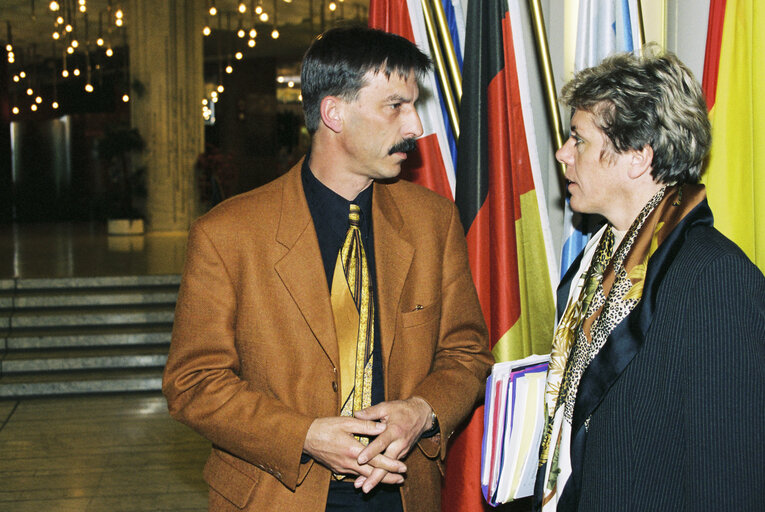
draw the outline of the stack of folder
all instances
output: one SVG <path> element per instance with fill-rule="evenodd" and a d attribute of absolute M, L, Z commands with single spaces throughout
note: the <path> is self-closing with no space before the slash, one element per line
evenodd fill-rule
<path fill-rule="evenodd" d="M 539 447 L 544 426 L 544 392 L 550 355 L 533 355 L 523 359 L 495 364 L 487 381 L 484 417 L 484 430 L 482 452 L 481 484 L 484 497 L 490 505 L 495 506 L 532 495 L 539 458 Z"/>

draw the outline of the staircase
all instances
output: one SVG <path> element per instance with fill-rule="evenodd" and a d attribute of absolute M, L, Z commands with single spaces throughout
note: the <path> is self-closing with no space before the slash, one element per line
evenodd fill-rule
<path fill-rule="evenodd" d="M 160 390 L 162 371 L 166 360 L 180 275 L 156 276 L 100 277 L 53 279 L 0 279 L 0 398 L 90 393 L 105 393 Z"/>

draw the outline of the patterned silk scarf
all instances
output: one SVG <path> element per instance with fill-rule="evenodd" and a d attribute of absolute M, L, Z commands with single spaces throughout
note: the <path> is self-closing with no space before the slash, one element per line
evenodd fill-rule
<path fill-rule="evenodd" d="M 565 310 L 555 330 L 545 394 L 546 423 L 540 451 L 540 470 L 545 470 L 542 503 L 542 511 L 554 511 L 572 471 L 570 449 L 572 419 L 579 384 L 584 372 L 606 342 L 613 329 L 628 316 L 642 298 L 644 281 L 649 260 L 655 251 L 685 216 L 705 198 L 704 186 L 695 185 L 664 187 L 645 205 L 614 253 L 614 232 L 609 225 L 603 231 L 588 270 L 581 273 L 570 296 Z M 584 424 L 589 426 L 589 417 Z"/>

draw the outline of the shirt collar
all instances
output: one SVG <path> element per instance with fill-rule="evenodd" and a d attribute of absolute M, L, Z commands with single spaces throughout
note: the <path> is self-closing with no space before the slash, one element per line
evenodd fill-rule
<path fill-rule="evenodd" d="M 352 201 L 347 200 L 326 186 L 313 174 L 308 163 L 310 156 L 310 152 L 305 158 L 302 166 L 301 174 L 305 196 L 308 203 L 319 214 L 319 218 L 326 219 L 333 230 L 344 238 L 348 227 L 348 216 L 351 202 L 357 204 L 361 210 L 361 222 L 360 227 L 361 233 L 364 238 L 368 236 L 371 225 L 373 186 L 368 187 L 359 193 L 357 197 Z"/>

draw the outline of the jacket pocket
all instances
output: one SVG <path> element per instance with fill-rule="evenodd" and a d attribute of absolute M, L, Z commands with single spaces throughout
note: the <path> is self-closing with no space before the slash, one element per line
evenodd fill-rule
<path fill-rule="evenodd" d="M 203 472 L 204 479 L 209 486 L 240 509 L 244 508 L 248 502 L 259 480 L 259 476 L 255 471 L 252 475 L 236 466 L 249 465 L 246 462 L 218 449 L 214 448 L 205 465 Z"/>
<path fill-rule="evenodd" d="M 402 327 L 405 328 L 412 327 L 424 324 L 440 317 L 441 309 L 441 302 L 439 300 L 427 306 L 415 305 L 412 309 L 401 314 Z"/>

